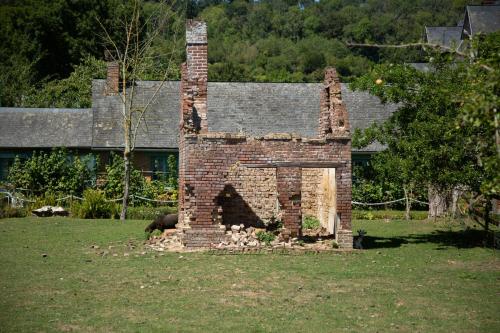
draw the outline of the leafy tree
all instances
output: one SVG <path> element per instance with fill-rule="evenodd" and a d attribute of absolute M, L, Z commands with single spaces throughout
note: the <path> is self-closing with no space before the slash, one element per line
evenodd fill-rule
<path fill-rule="evenodd" d="M 363 133 L 355 132 L 354 143 L 358 148 L 376 139 L 389 147 L 385 156 L 390 161 L 397 161 L 403 177 L 402 182 L 428 184 L 433 191 L 445 197 L 450 190 L 460 186 L 465 187 L 476 197 L 480 196 L 485 197 L 483 211 L 488 212 L 490 199 L 496 196 L 498 188 L 498 169 L 493 168 L 498 165 L 499 158 L 495 145 L 495 120 L 498 115 L 497 106 L 498 82 L 494 81 L 498 74 L 498 63 L 493 55 L 497 46 L 498 37 L 493 36 L 490 44 L 479 41 L 478 49 L 485 58 L 471 59 L 473 63 L 456 61 L 450 54 L 434 54 L 434 71 L 426 73 L 418 71 L 409 66 L 393 65 L 380 65 L 375 67 L 373 71 L 362 77 L 353 84 L 354 88 L 367 90 L 378 96 L 384 101 L 399 103 L 400 107 L 386 123 L 374 125 Z M 489 125 L 486 131 L 480 125 L 481 121 L 475 126 L 465 126 L 468 122 L 474 124 L 478 119 L 473 117 L 480 114 Z M 489 214 L 485 213 L 485 228 L 488 229 Z M 486 77 L 492 80 L 489 84 L 480 83 Z M 483 112 L 475 110 L 478 105 L 483 108 Z M 429 213 L 433 216 L 432 204 Z M 472 100 L 466 96 L 477 96 Z M 493 47 L 493 52 L 488 51 Z M 492 188 L 489 184 L 495 184 Z"/>
<path fill-rule="evenodd" d="M 92 79 L 105 77 L 106 66 L 104 62 L 89 56 L 80 64 L 76 66 L 68 78 L 50 81 L 40 89 L 33 89 L 28 93 L 20 104 L 25 107 L 77 108 L 90 108 L 92 105 L 91 96 L 92 98 Z"/>
<path fill-rule="evenodd" d="M 499 109 L 500 103 L 500 31 L 486 36 L 480 36 L 473 42 L 472 47 L 474 58 L 467 71 L 466 78 L 470 85 L 461 100 L 462 105 L 460 113 L 456 123 L 458 127 L 468 129 L 470 134 L 467 140 L 467 147 L 476 151 L 477 163 L 483 172 L 474 190 L 479 194 L 475 199 L 481 199 L 485 210 L 479 213 L 485 223 L 486 230 L 490 221 L 491 198 L 500 199 L 500 151 L 500 113 Z"/>

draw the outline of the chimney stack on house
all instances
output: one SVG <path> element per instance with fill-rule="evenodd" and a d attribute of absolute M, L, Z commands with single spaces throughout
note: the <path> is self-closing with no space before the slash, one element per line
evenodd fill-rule
<path fill-rule="evenodd" d="M 335 68 L 327 68 L 325 71 L 325 77 L 322 89 L 320 95 L 320 107 L 319 130 L 319 136 L 328 138 L 333 137 L 339 137 L 349 135 L 350 131 L 349 120 L 347 110 L 341 96 L 341 86 L 339 77 Z"/>
<path fill-rule="evenodd" d="M 190 96 L 191 99 L 189 107 L 192 113 L 191 115 L 194 125 L 195 130 L 204 133 L 208 131 L 207 118 L 207 92 L 208 70 L 208 60 L 207 52 L 208 48 L 207 35 L 207 26 L 204 21 L 188 20 L 186 26 L 186 49 L 187 61 L 184 70 L 184 87 Z"/>
<path fill-rule="evenodd" d="M 115 61 L 111 55 L 110 51 L 107 50 L 105 53 L 105 59 L 107 63 L 106 89 L 106 94 L 115 94 L 119 92 L 119 65 L 117 61 Z"/>

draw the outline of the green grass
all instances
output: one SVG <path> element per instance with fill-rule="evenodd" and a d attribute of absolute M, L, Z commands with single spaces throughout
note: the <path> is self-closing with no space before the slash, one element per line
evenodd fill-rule
<path fill-rule="evenodd" d="M 306 255 L 216 255 L 197 253 L 140 254 L 146 221 L 83 220 L 60 218 L 0 219 L 0 332 L 50 332 L 61 331 L 90 332 L 364 332 L 500 332 L 500 259 L 497 251 L 476 245 L 476 231 L 462 232 L 458 226 L 417 221 L 355 221 L 354 229 L 367 229 L 366 244 L 371 248 L 353 253 Z"/>

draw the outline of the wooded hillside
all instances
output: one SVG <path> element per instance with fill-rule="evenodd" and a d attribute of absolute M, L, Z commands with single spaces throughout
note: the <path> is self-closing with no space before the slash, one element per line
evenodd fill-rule
<path fill-rule="evenodd" d="M 463 17 L 465 0 L 245 0 L 171 0 L 171 10 L 176 13 L 176 18 L 155 45 L 152 58 L 161 69 L 165 55 L 174 52 L 177 66 L 184 60 L 183 39 L 184 19 L 196 17 L 207 21 L 209 29 L 209 79 L 213 81 L 311 82 L 321 80 L 324 66 L 335 65 L 345 81 L 366 73 L 375 63 L 424 61 L 424 55 L 417 49 L 395 49 L 351 48 L 346 46 L 345 42 L 389 43 L 394 44 L 417 41 L 423 38 L 424 25 L 456 25 Z M 109 29 L 110 33 L 119 36 L 121 21 L 130 10 L 128 3 L 118 0 L 14 0 L 1 2 L 0 11 L 0 106 L 90 107 L 90 79 L 104 76 L 104 49 L 101 29 L 98 20 Z M 143 3 L 146 15 L 154 14 L 158 1 L 147 1 Z M 144 79 L 156 79 L 155 72 L 145 74 Z M 171 79 L 178 79 L 179 72 L 174 70 Z"/>

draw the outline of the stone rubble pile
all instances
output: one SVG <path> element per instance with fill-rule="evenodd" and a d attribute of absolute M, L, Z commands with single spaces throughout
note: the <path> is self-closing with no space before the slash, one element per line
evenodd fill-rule
<path fill-rule="evenodd" d="M 269 243 L 259 241 L 257 234 L 260 231 L 267 231 L 262 228 L 246 227 L 242 224 L 238 225 L 220 225 L 221 229 L 225 230 L 226 236 L 226 240 L 216 244 L 212 244 L 210 248 L 223 250 L 227 249 L 231 250 L 260 249 L 289 249 L 312 250 L 327 250 L 332 249 L 332 239 L 324 239 L 320 236 L 313 242 L 305 242 L 297 238 L 293 238 L 285 240 L 281 234 L 277 235 L 274 240 Z M 154 236 L 146 242 L 146 246 L 152 250 L 162 252 L 167 251 L 184 252 L 188 249 L 182 243 L 177 230 L 175 229 L 166 229 L 161 236 Z M 312 232 L 317 235 L 321 233 L 319 229 Z"/>
<path fill-rule="evenodd" d="M 262 228 L 246 227 L 242 224 L 239 225 L 235 225 L 227 226 L 221 225 L 221 228 L 227 229 L 226 230 L 227 241 L 221 242 L 218 244 L 214 244 L 216 248 L 256 248 L 269 246 L 274 247 L 290 247 L 297 242 L 297 238 L 286 241 L 282 238 L 281 234 L 277 235 L 275 239 L 268 244 L 264 242 L 259 241 L 257 234 L 259 231 L 265 232 L 266 230 Z"/>
<path fill-rule="evenodd" d="M 166 229 L 163 234 L 159 236 L 155 236 L 151 237 L 147 242 L 146 240 L 146 246 L 153 250 L 161 252 L 166 251 L 171 251 L 182 250 L 183 246 L 177 234 L 176 229 Z"/>

